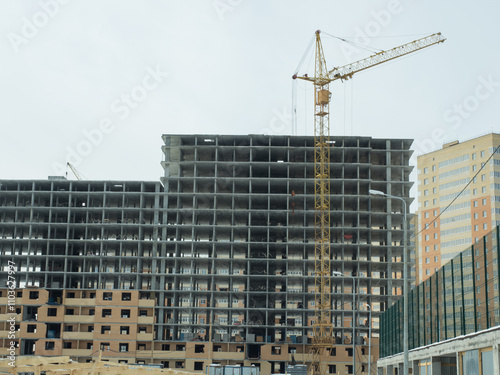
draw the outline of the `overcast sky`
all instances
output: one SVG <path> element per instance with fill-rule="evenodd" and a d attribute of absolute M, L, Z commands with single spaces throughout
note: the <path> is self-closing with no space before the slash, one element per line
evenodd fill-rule
<path fill-rule="evenodd" d="M 496 1 L 367 0 L 354 1 L 190 0 L 1 0 L 0 5 L 0 92 L 2 132 L 0 138 L 0 178 L 32 179 L 64 174 L 66 161 L 71 161 L 87 179 L 158 180 L 162 173 L 161 135 L 165 133 L 270 134 L 292 134 L 292 77 L 316 29 L 322 30 L 327 64 L 333 68 L 369 56 L 369 51 L 351 47 L 325 34 L 346 37 L 370 48 L 387 49 L 439 31 L 447 38 L 446 42 L 356 75 L 352 81 L 332 85 L 333 98 L 331 134 L 415 139 L 414 148 L 417 154 L 439 148 L 444 142 L 475 137 L 492 131 L 499 132 L 500 71 L 499 26 L 500 3 Z M 312 87 L 300 81 L 297 88 L 298 134 L 312 134 Z M 299 73 L 313 73 L 313 54 L 308 54 Z"/>

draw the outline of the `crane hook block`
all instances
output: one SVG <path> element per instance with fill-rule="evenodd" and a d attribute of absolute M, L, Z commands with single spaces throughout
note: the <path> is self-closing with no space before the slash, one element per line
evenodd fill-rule
<path fill-rule="evenodd" d="M 323 89 L 318 91 L 317 103 L 315 104 L 320 105 L 324 105 L 328 104 L 330 100 L 331 92 Z"/>

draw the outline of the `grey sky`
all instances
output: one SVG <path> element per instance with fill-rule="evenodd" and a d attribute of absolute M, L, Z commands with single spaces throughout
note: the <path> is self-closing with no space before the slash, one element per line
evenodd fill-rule
<path fill-rule="evenodd" d="M 359 74 L 350 82 L 333 84 L 332 134 L 414 138 L 417 153 L 439 147 L 444 141 L 469 138 L 492 131 L 499 131 L 500 51 L 498 47 L 500 3 L 496 1 L 468 1 L 392 0 L 388 1 L 208 0 L 201 1 L 132 0 L 3 0 L 0 4 L 0 98 L 2 105 L 2 134 L 0 140 L 0 178 L 41 178 L 60 173 L 56 167 L 70 160 L 88 179 L 136 179 L 157 180 L 161 174 L 161 135 L 165 133 L 290 134 L 292 75 L 315 30 L 346 37 L 369 35 L 377 38 L 357 40 L 375 48 L 388 49 L 434 32 L 441 32 L 448 39 L 445 43 Z M 366 57 L 369 53 L 344 48 L 340 42 L 325 35 L 323 41 L 327 62 L 332 68 Z M 312 134 L 311 88 L 304 83 L 298 83 L 298 134 Z M 312 73 L 313 65 L 308 57 L 301 72 Z"/>

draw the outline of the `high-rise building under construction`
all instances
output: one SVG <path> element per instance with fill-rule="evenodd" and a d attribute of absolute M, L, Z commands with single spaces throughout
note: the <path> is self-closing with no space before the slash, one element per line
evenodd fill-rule
<path fill-rule="evenodd" d="M 315 274 L 314 137 L 302 136 L 164 135 L 163 183 L 130 181 L 2 180 L 0 190 L 0 250 L 2 265 L 10 262 L 15 268 L 19 355 L 69 355 L 79 361 L 87 361 L 101 352 L 102 358 L 133 363 L 154 363 L 201 372 L 208 363 L 258 365 L 264 373 L 284 373 L 287 362 L 310 362 L 314 317 Z M 352 373 L 353 354 L 357 371 L 366 371 L 378 356 L 378 315 L 398 299 L 403 287 L 403 202 L 369 194 L 370 188 L 409 200 L 410 140 L 361 137 L 331 137 L 331 164 L 331 314 L 335 343 L 329 351 L 328 373 Z M 2 289 L 0 314 L 8 314 L 8 289 Z M 3 347 L 8 346 L 7 327 L 0 326 Z M 6 272 L 0 275 L 2 286 L 9 285 Z M 370 359 L 368 345 L 373 344 Z"/>

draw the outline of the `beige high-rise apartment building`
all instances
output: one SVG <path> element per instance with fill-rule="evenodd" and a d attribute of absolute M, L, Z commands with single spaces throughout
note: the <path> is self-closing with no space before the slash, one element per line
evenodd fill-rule
<path fill-rule="evenodd" d="M 466 247 L 478 240 L 500 222 L 500 150 L 495 150 L 500 144 L 500 134 L 492 133 L 462 142 L 456 141 L 443 145 L 442 149 L 419 156 L 417 160 L 418 202 L 418 240 L 416 272 L 417 283 L 422 282 Z"/>

